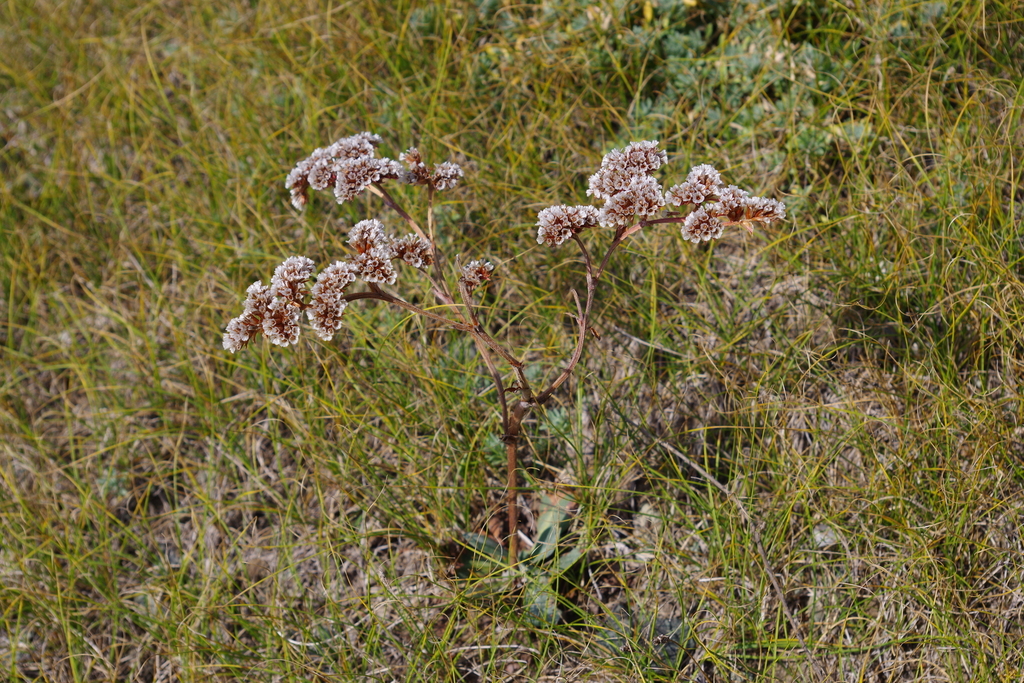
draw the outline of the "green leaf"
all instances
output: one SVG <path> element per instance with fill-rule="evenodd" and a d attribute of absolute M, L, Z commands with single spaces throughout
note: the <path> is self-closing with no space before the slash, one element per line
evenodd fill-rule
<path fill-rule="evenodd" d="M 557 567 L 560 573 L 566 571 L 582 557 L 583 553 L 577 546 L 567 552 L 560 555 L 557 562 Z"/>
<path fill-rule="evenodd" d="M 558 607 L 557 595 L 551 585 L 551 576 L 545 571 L 531 578 L 524 588 L 522 600 L 526 610 L 526 617 L 534 624 L 540 626 L 554 626 L 562 621 L 562 612 Z"/>
<path fill-rule="evenodd" d="M 486 536 L 470 532 L 462 532 L 462 538 L 464 545 L 468 551 L 468 558 L 463 566 L 468 568 L 467 575 L 459 578 L 467 578 L 471 574 L 485 575 L 492 574 L 504 567 L 507 554 L 504 548 L 492 539 Z"/>
<path fill-rule="evenodd" d="M 534 548 L 523 558 L 536 564 L 548 559 L 555 551 L 560 535 L 568 529 L 571 522 L 571 509 L 575 502 L 571 495 L 565 494 L 557 497 L 542 495 L 540 503 L 540 513 L 537 525 L 537 535 Z"/>

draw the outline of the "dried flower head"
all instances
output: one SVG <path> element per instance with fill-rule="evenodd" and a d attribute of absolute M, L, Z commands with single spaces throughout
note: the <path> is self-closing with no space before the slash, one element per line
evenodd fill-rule
<path fill-rule="evenodd" d="M 463 267 L 460 279 L 460 284 L 464 284 L 468 291 L 472 291 L 477 287 L 489 280 L 494 269 L 494 267 L 489 261 L 475 260 Z"/>
<path fill-rule="evenodd" d="M 680 206 L 687 204 L 696 205 L 716 196 L 718 191 L 722 184 L 719 172 L 710 165 L 702 164 L 692 168 L 684 183 L 672 187 L 666 194 L 666 200 L 673 205 Z"/>
<path fill-rule="evenodd" d="M 765 225 L 784 220 L 786 216 L 784 204 L 776 200 L 767 198 L 749 196 L 741 190 L 737 190 L 730 193 L 719 202 L 706 206 L 709 214 L 723 219 L 728 222 L 742 225 L 747 231 L 753 233 L 754 225 L 759 224 Z"/>
<path fill-rule="evenodd" d="M 307 180 L 309 187 L 315 190 L 325 190 L 333 185 L 336 180 L 336 164 L 331 158 L 325 158 L 314 161 L 307 175 Z"/>
<path fill-rule="evenodd" d="M 718 191 L 719 201 L 707 207 L 710 214 L 714 216 L 724 218 L 731 222 L 737 221 L 742 218 L 746 200 L 749 196 L 748 192 L 739 188 L 734 185 L 730 185 Z"/>
<path fill-rule="evenodd" d="M 257 334 L 262 330 L 262 323 L 273 297 L 270 293 L 270 287 L 263 286 L 262 282 L 258 280 L 248 287 L 242 315 L 231 320 L 227 326 L 223 339 L 223 348 L 233 353 L 242 348 Z"/>
<path fill-rule="evenodd" d="M 430 173 L 427 167 L 423 162 L 421 154 L 417 148 L 412 147 L 399 156 L 400 161 L 406 164 L 408 171 L 403 177 L 404 182 L 416 185 L 426 185 L 430 183 Z"/>
<path fill-rule="evenodd" d="M 457 164 L 450 162 L 443 162 L 436 165 L 430 181 L 436 191 L 444 191 L 453 188 L 464 175 L 463 170 Z"/>
<path fill-rule="evenodd" d="M 299 162 L 288 175 L 286 178 L 285 186 L 290 192 L 290 197 L 292 205 L 297 209 L 302 210 L 308 202 L 308 186 L 309 188 L 308 175 L 312 167 L 312 163 L 308 158 Z"/>
<path fill-rule="evenodd" d="M 546 244 L 552 247 L 560 245 L 586 228 L 596 226 L 599 221 L 599 212 L 595 207 L 587 205 L 575 206 L 557 205 L 541 210 L 538 215 L 538 233 L 537 240 L 539 244 Z"/>
<path fill-rule="evenodd" d="M 363 132 L 352 136 L 340 139 L 325 148 L 317 148 L 306 158 L 298 162 L 286 178 L 285 187 L 290 191 L 292 204 L 298 209 L 303 209 L 308 202 L 308 189 L 321 190 L 336 184 L 340 165 L 347 161 L 372 158 L 375 152 L 375 147 L 382 141 L 379 136 L 367 132 Z"/>
<path fill-rule="evenodd" d="M 667 152 L 658 149 L 659 141 L 641 141 L 631 143 L 622 151 L 623 162 L 626 168 L 632 169 L 635 173 L 648 174 L 667 162 Z"/>
<path fill-rule="evenodd" d="M 744 213 L 743 222 L 752 223 L 769 224 L 775 222 L 780 222 L 786 218 L 785 204 L 775 199 L 758 197 L 748 197 L 744 203 Z"/>
<path fill-rule="evenodd" d="M 681 228 L 682 239 L 698 243 L 722 237 L 724 227 L 722 222 L 717 217 L 710 215 L 705 207 L 700 207 L 687 216 Z"/>
<path fill-rule="evenodd" d="M 612 196 L 598 215 L 602 226 L 609 227 L 619 227 L 629 225 L 632 221 L 634 216 L 650 216 L 658 212 L 664 207 L 665 203 L 660 184 L 651 176 L 641 176 L 633 178 L 624 190 Z"/>
<path fill-rule="evenodd" d="M 394 252 L 390 244 L 373 247 L 367 251 L 357 254 L 352 263 L 358 268 L 360 278 L 369 283 L 383 283 L 391 285 L 397 281 L 397 274 L 390 260 L 394 257 Z"/>
<path fill-rule="evenodd" d="M 359 269 L 350 262 L 337 261 L 321 271 L 311 291 L 311 305 L 306 311 L 312 328 L 319 338 L 325 341 L 330 341 L 335 333 L 341 326 L 343 313 L 348 303 L 343 297 L 345 288 L 355 280 Z"/>
<path fill-rule="evenodd" d="M 400 154 L 399 159 L 411 169 L 423 165 L 422 155 L 416 147 L 411 147 L 403 153 Z"/>
<path fill-rule="evenodd" d="M 639 177 L 646 176 L 668 161 L 666 152 L 659 150 L 657 141 L 641 141 L 632 143 L 622 150 L 613 150 L 603 157 L 602 165 L 598 172 L 590 177 L 587 194 L 599 198 L 608 200 L 616 194 L 627 189 L 631 181 Z"/>
<path fill-rule="evenodd" d="M 410 234 L 403 238 L 396 240 L 392 243 L 394 257 L 401 259 L 407 264 L 419 269 L 426 268 L 433 263 L 432 249 L 430 243 L 414 234 Z"/>
<path fill-rule="evenodd" d="M 382 138 L 378 135 L 363 131 L 355 135 L 339 139 L 327 148 L 329 155 L 337 160 L 356 159 L 362 157 L 369 157 L 375 155 L 375 148 L 382 142 Z"/>
<path fill-rule="evenodd" d="M 338 203 L 351 200 L 371 184 L 382 180 L 399 178 L 402 173 L 401 166 L 393 160 L 384 158 L 363 157 L 342 161 L 337 166 L 334 191 Z"/>
<path fill-rule="evenodd" d="M 308 280 L 314 268 L 314 262 L 306 257 L 294 256 L 287 259 L 276 267 L 272 278 L 270 292 L 272 296 L 282 298 L 299 306 L 303 303 Z"/>
<path fill-rule="evenodd" d="M 365 253 L 375 248 L 388 246 L 391 241 L 384 231 L 384 226 L 382 222 L 376 219 L 367 219 L 357 223 L 350 229 L 348 243 L 359 253 Z"/>
<path fill-rule="evenodd" d="M 268 306 L 266 314 L 262 322 L 263 333 L 271 343 L 284 347 L 296 343 L 299 335 L 299 324 L 301 316 L 301 307 L 282 297 L 275 297 Z"/>

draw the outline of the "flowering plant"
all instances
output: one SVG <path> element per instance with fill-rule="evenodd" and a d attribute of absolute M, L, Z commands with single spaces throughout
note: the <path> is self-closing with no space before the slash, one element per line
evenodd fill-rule
<path fill-rule="evenodd" d="M 256 280 L 248 289 L 242 314 L 229 322 L 223 338 L 224 349 L 236 353 L 261 333 L 275 346 L 296 344 L 303 310 L 315 335 L 328 342 L 341 327 L 346 306 L 359 299 L 377 299 L 402 308 L 472 336 L 497 390 L 508 464 L 507 517 L 507 546 L 510 560 L 515 561 L 519 542 L 532 543 L 519 529 L 517 452 L 523 420 L 533 408 L 543 405 L 570 376 L 581 359 L 588 333 L 596 289 L 614 251 L 639 230 L 659 224 L 680 224 L 683 239 L 697 243 L 719 238 L 726 227 L 740 225 L 752 232 L 754 225 L 783 221 L 786 207 L 777 200 L 751 196 L 744 190 L 722 183 L 719 172 L 706 163 L 693 168 L 684 181 L 665 190 L 652 174 L 668 161 L 656 141 L 635 142 L 606 154 L 598 171 L 590 177 L 587 194 L 603 202 L 603 207 L 555 205 L 538 212 L 537 242 L 555 248 L 571 240 L 578 245 L 586 269 L 586 294 L 582 303 L 575 291 L 577 340 L 561 372 L 548 386 L 536 391 L 527 377 L 524 361 L 486 332 L 473 305 L 473 294 L 493 275 L 494 265 L 481 259 L 458 267 L 454 296 L 435 239 L 434 194 L 454 187 L 463 176 L 462 168 L 448 161 L 429 167 L 415 147 L 402 153 L 399 161 L 375 156 L 381 137 L 364 132 L 315 150 L 289 173 L 286 182 L 294 206 L 301 210 L 308 202 L 309 190 L 331 190 L 340 204 L 366 191 L 374 193 L 413 230 L 403 238 L 388 235 L 382 222 L 373 218 L 358 222 L 350 231 L 348 243 L 355 253 L 350 259 L 336 261 L 313 276 L 315 264 L 304 256 L 291 256 L 275 269 L 269 287 Z M 432 312 L 383 288 L 397 283 L 397 265 L 415 269 L 428 278 L 443 314 Z M 393 199 L 384 186 L 391 180 L 423 187 L 428 195 L 425 229 Z M 594 260 L 580 235 L 599 226 L 610 230 L 611 240 L 600 262 Z M 498 358 L 510 367 L 515 379 L 510 383 L 499 369 Z M 366 284 L 362 291 L 346 291 L 357 279 Z"/>

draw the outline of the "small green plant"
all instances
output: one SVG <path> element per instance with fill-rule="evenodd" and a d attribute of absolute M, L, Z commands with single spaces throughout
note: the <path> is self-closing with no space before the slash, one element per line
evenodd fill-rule
<path fill-rule="evenodd" d="M 521 559 L 531 565 L 564 567 L 578 559 L 579 550 L 571 550 L 552 564 L 559 536 L 568 519 L 567 508 L 557 505 L 543 513 L 534 540 L 522 533 L 518 497 L 518 451 L 524 417 L 542 405 L 569 379 L 582 357 L 588 335 L 594 332 L 590 323 L 597 287 L 614 252 L 630 237 L 646 227 L 679 223 L 684 239 L 697 243 L 719 238 L 726 227 L 740 225 L 752 231 L 754 225 L 784 220 L 785 208 L 779 201 L 752 196 L 735 186 L 723 184 L 717 170 L 706 164 L 693 168 L 684 181 L 665 190 L 653 175 L 668 159 L 655 141 L 639 141 L 605 155 L 600 169 L 589 180 L 588 194 L 604 203 L 603 207 L 556 205 L 538 212 L 537 242 L 554 248 L 572 240 L 578 247 L 585 266 L 586 286 L 584 298 L 572 291 L 578 337 L 556 377 L 542 389 L 535 388 L 519 354 L 489 334 L 473 296 L 492 276 L 495 266 L 483 259 L 455 265 L 454 287 L 436 239 L 435 194 L 453 188 L 463 176 L 462 168 L 448 161 L 429 167 L 413 147 L 394 160 L 375 156 L 381 137 L 363 132 L 318 149 L 297 164 L 285 181 L 295 207 L 301 210 L 309 200 L 309 191 L 332 191 L 339 204 L 367 191 L 376 195 L 408 225 L 412 232 L 399 238 L 386 234 L 383 222 L 373 218 L 361 221 L 350 229 L 348 243 L 356 254 L 322 269 L 311 286 L 315 264 L 304 256 L 289 257 L 276 269 L 268 286 L 257 280 L 248 288 L 244 312 L 228 324 L 223 341 L 224 348 L 235 353 L 261 333 L 273 344 L 286 347 L 297 342 L 303 310 L 315 334 L 328 342 L 341 327 L 344 313 L 350 302 L 375 298 L 471 336 L 495 385 L 501 415 L 507 466 L 507 498 L 504 527 L 487 544 L 474 537 L 466 538 L 478 557 L 493 561 L 499 547 L 513 566 Z M 413 303 L 384 288 L 394 286 L 399 278 L 395 263 L 414 270 L 429 279 L 436 304 Z M 397 180 L 426 190 L 425 228 L 391 196 L 385 185 Z M 581 237 L 599 227 L 609 230 L 611 239 L 600 260 L 595 259 Z M 532 598 L 537 614 L 546 619 L 552 612 L 546 605 L 551 593 L 540 589 Z M 347 291 L 359 279 L 367 286 L 363 291 Z M 498 363 L 506 364 L 511 372 L 502 372 Z M 520 557 L 520 545 L 530 548 Z"/>
<path fill-rule="evenodd" d="M 512 588 L 510 582 L 521 582 L 521 601 L 529 619 L 539 625 L 553 625 L 563 621 L 563 612 L 559 602 L 558 582 L 575 566 L 586 558 L 578 536 L 569 533 L 576 506 L 574 498 L 567 493 L 557 492 L 552 494 L 542 493 L 538 501 L 540 513 L 537 518 L 534 538 L 525 540 L 531 545 L 519 555 L 518 572 L 509 572 L 508 555 L 504 547 L 488 535 L 463 531 L 462 538 L 448 550 L 453 559 L 452 572 L 457 579 L 468 582 L 472 590 L 484 589 L 489 593 L 505 592 Z"/>

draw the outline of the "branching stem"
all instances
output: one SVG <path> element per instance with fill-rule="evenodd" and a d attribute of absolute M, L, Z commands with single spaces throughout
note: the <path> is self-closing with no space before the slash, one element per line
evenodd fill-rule
<path fill-rule="evenodd" d="M 387 191 L 378 183 L 372 183 L 368 189 L 375 194 L 382 198 L 385 204 L 401 216 L 421 239 L 430 241 L 427 235 L 413 218 L 403 209 L 398 205 Z"/>
<path fill-rule="evenodd" d="M 417 314 L 428 318 L 457 330 L 468 332 L 474 332 L 474 325 L 454 320 L 432 313 L 391 294 L 385 292 L 375 285 L 371 285 L 371 291 L 345 294 L 341 298 L 346 301 L 351 301 L 363 299 L 374 299 L 384 301 L 398 306 Z"/>
<path fill-rule="evenodd" d="M 537 404 L 544 404 L 557 389 L 568 379 L 581 359 L 589 327 L 589 318 L 592 308 L 598 282 L 606 267 L 612 254 L 621 244 L 623 240 L 623 234 L 627 231 L 620 228 L 616 233 L 610 246 L 605 254 L 599 267 L 595 272 L 592 258 L 583 242 L 578 235 L 573 235 L 572 239 L 576 242 L 580 249 L 585 263 L 587 289 L 585 306 L 581 312 L 577 299 L 578 316 L 577 314 L 578 335 L 577 342 L 572 355 L 567 365 L 549 387 L 536 396 Z"/>

